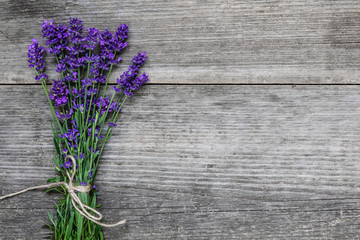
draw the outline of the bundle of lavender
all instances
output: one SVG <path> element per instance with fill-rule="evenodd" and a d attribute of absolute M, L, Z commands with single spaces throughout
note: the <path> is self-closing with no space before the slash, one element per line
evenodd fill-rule
<path fill-rule="evenodd" d="M 61 78 L 53 81 L 49 92 L 47 87 L 48 75 L 44 72 L 45 66 L 44 58 L 45 48 L 40 46 L 37 40 L 33 39 L 28 49 L 28 57 L 29 67 L 35 70 L 36 75 L 35 79 L 40 82 L 50 105 L 55 150 L 53 158 L 58 176 L 48 180 L 52 187 L 65 195 L 56 206 L 56 218 L 49 214 L 50 221 L 48 225 L 53 233 L 53 239 L 102 239 L 101 226 L 112 226 L 124 223 L 124 220 L 114 225 L 101 223 L 101 214 L 94 209 L 99 207 L 96 202 L 97 188 L 94 183 L 98 168 L 99 161 L 103 152 L 105 144 L 112 135 L 112 130 L 116 125 L 119 113 L 123 107 L 127 99 L 148 80 L 148 76 L 144 73 L 140 75 L 139 70 L 146 60 L 146 52 L 138 53 L 132 60 L 132 64 L 128 68 L 117 80 L 117 84 L 113 87 L 111 97 L 106 97 L 109 79 L 113 66 L 121 61 L 120 53 L 127 47 L 128 25 L 121 24 L 114 34 L 107 29 L 102 32 L 95 28 L 89 28 L 84 34 L 83 22 L 75 18 L 70 18 L 69 25 L 61 24 L 55 24 L 52 20 L 43 22 L 42 33 L 48 47 L 46 51 L 55 57 L 57 64 L 57 72 L 61 73 Z"/>

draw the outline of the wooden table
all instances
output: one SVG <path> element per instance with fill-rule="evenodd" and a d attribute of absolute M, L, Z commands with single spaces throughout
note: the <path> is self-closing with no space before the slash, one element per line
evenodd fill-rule
<path fill-rule="evenodd" d="M 100 200 L 106 223 L 127 218 L 127 224 L 121 227 L 104 229 L 105 239 L 343 239 L 360 239 L 360 87 L 360 0 L 287 1 L 283 0 L 235 1 L 208 0 L 106 1 L 19 1 L 3 0 L 0 9 L 0 191 L 1 195 L 44 183 L 47 178 L 54 176 L 52 134 L 50 126 L 50 111 L 40 85 L 34 80 L 32 71 L 27 68 L 27 46 L 33 38 L 41 39 L 41 25 L 44 19 L 53 19 L 58 23 L 68 21 L 68 17 L 77 17 L 85 21 L 85 27 L 115 30 L 120 23 L 127 23 L 130 27 L 129 49 L 123 54 L 123 64 L 112 73 L 112 83 L 123 72 L 135 53 L 146 50 L 149 58 L 144 69 L 152 80 L 128 102 L 121 116 L 119 125 L 107 146 L 101 162 L 97 183 L 101 195 Z M 0 239 L 49 239 L 50 231 L 43 225 L 48 221 L 47 212 L 54 212 L 53 205 L 59 195 L 42 191 L 33 191 L 0 203 Z M 55 77 L 53 60 L 49 59 L 49 72 Z"/>

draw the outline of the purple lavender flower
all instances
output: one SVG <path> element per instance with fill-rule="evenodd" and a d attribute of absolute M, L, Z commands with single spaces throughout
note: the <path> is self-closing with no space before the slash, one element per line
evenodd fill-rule
<path fill-rule="evenodd" d="M 71 142 L 67 142 L 71 150 L 72 149 L 77 150 L 78 146 L 77 142 L 75 142 L 69 141 Z"/>
<path fill-rule="evenodd" d="M 91 145 L 89 148 L 89 150 L 90 152 L 95 153 L 100 151 L 101 150 L 92 149 Z"/>
<path fill-rule="evenodd" d="M 72 161 L 68 161 L 66 162 L 65 162 L 64 166 L 66 169 L 70 169 L 68 168 L 72 167 Z"/>
<path fill-rule="evenodd" d="M 117 86 L 113 86 L 113 90 L 118 93 L 121 91 L 121 88 Z"/>
<path fill-rule="evenodd" d="M 134 94 L 130 91 L 132 90 L 126 89 L 124 90 L 124 94 L 130 97 L 134 96 L 132 95 Z"/>
<path fill-rule="evenodd" d="M 138 75 L 137 77 L 139 68 L 143 65 L 146 59 L 146 52 L 142 52 L 144 53 L 139 53 L 135 56 L 134 57 L 132 61 L 133 64 L 129 66 L 128 70 L 123 73 L 117 80 L 117 83 L 124 88 L 124 94 L 130 97 L 133 95 L 132 91 L 135 91 L 139 89 L 144 83 L 148 81 L 148 77 L 144 72 L 139 78 Z M 121 91 L 120 90 L 117 86 L 113 89 L 117 92 Z"/>
<path fill-rule="evenodd" d="M 87 182 L 80 182 L 80 185 L 85 186 L 87 186 Z"/>
<path fill-rule="evenodd" d="M 41 73 L 35 77 L 35 80 L 39 81 L 43 79 L 46 80 L 48 79 L 48 75 L 44 73 Z"/>
<path fill-rule="evenodd" d="M 75 141 L 78 136 L 80 135 L 79 130 L 75 129 L 69 129 L 68 132 L 65 133 L 64 136 L 66 138 L 70 141 Z"/>
<path fill-rule="evenodd" d="M 42 28 L 43 37 L 46 41 L 46 45 L 50 45 L 50 49 L 47 49 L 50 54 L 59 54 L 66 47 L 67 43 L 68 34 L 67 31 L 67 27 L 63 24 L 54 25 L 53 20 L 49 21 L 45 20 L 42 26 L 43 30 Z"/>
<path fill-rule="evenodd" d="M 96 185 L 93 185 L 93 189 L 96 191 L 98 191 L 98 189 Z"/>
<path fill-rule="evenodd" d="M 97 99 L 95 104 L 100 110 L 100 116 L 104 114 L 107 110 L 109 107 L 109 113 L 115 110 L 116 110 L 116 102 L 112 102 L 110 105 L 110 99 L 106 97 L 104 98 L 101 97 Z"/>
<path fill-rule="evenodd" d="M 63 134 L 59 134 L 59 138 L 61 139 L 65 139 L 70 148 L 77 149 L 79 141 L 79 137 L 80 135 L 79 130 L 75 129 L 69 129 L 68 131 Z"/>
<path fill-rule="evenodd" d="M 136 77 L 134 81 L 132 83 L 131 90 L 139 90 L 140 88 L 144 83 L 149 81 L 148 78 L 148 77 L 145 73 L 145 72 L 141 75 Z"/>
<path fill-rule="evenodd" d="M 73 128 L 77 128 L 76 121 L 75 117 L 71 122 L 71 123 L 73 126 Z M 71 108 L 71 110 L 72 110 L 72 109 Z"/>
<path fill-rule="evenodd" d="M 92 132 L 92 128 L 88 128 L 88 136 L 91 136 Z"/>
<path fill-rule="evenodd" d="M 67 70 L 67 68 L 66 63 L 68 62 L 68 58 L 66 57 L 64 58 L 63 58 L 59 60 L 59 65 L 58 63 L 57 67 L 56 71 L 58 72 L 61 72 Z"/>
<path fill-rule="evenodd" d="M 90 28 L 89 27 L 87 36 L 84 40 L 84 48 L 90 50 L 94 50 L 96 47 L 98 42 L 98 38 L 100 33 L 98 29 L 94 28 Z"/>
<path fill-rule="evenodd" d="M 88 95 L 93 95 L 97 93 L 97 91 L 98 93 L 97 88 L 89 88 L 88 91 Z"/>
<path fill-rule="evenodd" d="M 90 79 L 84 78 L 86 79 L 81 80 L 82 86 L 86 86 L 84 87 L 92 85 L 92 80 Z"/>
<path fill-rule="evenodd" d="M 72 71 L 74 72 L 69 73 L 64 76 L 64 82 L 74 82 L 78 81 L 78 73 L 76 71 Z M 69 66 L 69 70 L 74 70 L 70 68 L 72 67 Z M 69 58 L 69 62 L 68 60 L 67 65 L 69 64 L 70 60 Z"/>
<path fill-rule="evenodd" d="M 93 55 L 90 59 L 91 64 L 90 73 L 95 76 L 98 76 L 100 73 L 99 69 L 102 64 L 101 58 L 100 56 L 96 54 L 97 55 Z"/>
<path fill-rule="evenodd" d="M 117 83 L 122 86 L 126 89 L 130 88 L 132 79 L 133 79 L 137 76 L 137 72 L 138 70 L 136 66 L 132 65 L 131 64 L 128 68 L 128 70 L 123 73 L 120 77 L 121 78 L 117 79 Z"/>
<path fill-rule="evenodd" d="M 89 172 L 89 177 L 92 178 L 93 174 L 92 175 L 92 171 Z"/>
<path fill-rule="evenodd" d="M 106 76 L 102 75 L 98 76 L 96 79 L 97 83 L 104 83 L 102 84 L 106 83 Z"/>
<path fill-rule="evenodd" d="M 67 87 L 61 80 L 57 81 L 53 79 L 54 82 L 49 94 L 49 97 L 50 99 L 55 101 L 55 106 L 60 106 L 66 104 L 67 104 L 67 95 L 70 93 Z"/>
<path fill-rule="evenodd" d="M 76 109 L 78 109 L 82 114 L 84 111 L 84 104 L 73 104 L 73 108 Z M 79 97 L 83 97 L 85 95 L 78 95 Z"/>
<path fill-rule="evenodd" d="M 109 126 L 113 128 L 117 126 L 117 124 L 112 122 L 107 123 L 109 124 Z"/>
<path fill-rule="evenodd" d="M 106 48 L 104 49 L 108 49 L 109 45 L 110 45 L 112 40 L 113 40 L 113 34 L 107 29 L 105 29 L 103 33 L 100 34 L 100 46 L 102 46 Z"/>
<path fill-rule="evenodd" d="M 128 33 L 129 29 L 127 25 L 123 24 L 121 24 L 118 28 L 114 35 L 113 42 L 113 50 L 117 52 L 118 53 L 122 52 L 122 50 L 126 48 L 128 44 L 126 43 L 128 42 L 124 42 L 128 37 Z M 118 60 L 118 62 L 113 62 L 117 64 L 121 60 Z"/>
<path fill-rule="evenodd" d="M 45 66 L 44 59 L 44 47 L 39 46 L 37 39 L 32 39 L 32 44 L 28 46 L 28 57 L 29 67 L 32 68 L 36 67 L 36 70 L 39 71 L 43 71 Z"/>
<path fill-rule="evenodd" d="M 43 72 L 45 67 L 44 56 L 44 47 L 39 46 L 37 39 L 32 39 L 32 44 L 28 46 L 28 57 L 29 67 L 31 68 L 35 68 L 36 70 L 39 74 L 34 78 L 38 81 L 40 81 L 42 79 L 47 79 L 48 77 L 45 73 L 41 73 Z"/>
<path fill-rule="evenodd" d="M 83 38 L 83 35 L 82 37 L 84 27 L 83 26 L 83 21 L 79 20 L 76 18 L 70 18 L 70 22 L 69 23 L 70 27 L 68 33 L 69 31 L 69 38 L 70 42 L 74 43 L 76 45 L 80 43 Z"/>
<path fill-rule="evenodd" d="M 83 98 L 85 95 L 85 88 L 82 88 L 79 90 L 75 88 L 74 87 L 71 93 L 74 98 Z M 76 110 L 74 109 L 78 109 L 82 111 L 83 111 L 83 106 L 84 108 L 83 104 L 77 104 L 76 101 L 73 101 L 73 109 Z"/>
<path fill-rule="evenodd" d="M 139 66 L 139 67 L 143 65 L 147 57 L 146 58 L 146 53 L 145 51 L 141 53 L 137 53 L 139 54 L 135 56 L 132 61 L 133 64 Z"/>
<path fill-rule="evenodd" d="M 99 132 L 100 128 L 98 125 L 95 129 L 94 133 L 94 137 L 98 138 L 99 139 L 104 138 L 101 136 L 99 136 Z M 88 136 L 91 136 L 93 132 L 91 128 L 88 128 Z M 92 151 L 91 145 L 89 148 L 90 151 Z"/>
<path fill-rule="evenodd" d="M 71 108 L 70 111 L 65 113 L 62 113 L 57 111 L 55 112 L 57 117 L 58 117 L 59 120 L 65 120 L 70 119 L 73 113 L 73 111 Z"/>
<path fill-rule="evenodd" d="M 101 57 L 99 60 L 98 67 L 103 70 L 109 70 L 111 63 L 111 62 L 115 57 L 114 47 L 114 43 L 113 34 L 107 29 L 105 29 L 104 32 L 99 35 L 100 52 L 99 56 Z"/>
<path fill-rule="evenodd" d="M 71 63 L 69 60 L 69 69 L 74 70 L 72 69 L 77 69 L 79 67 L 86 67 L 87 65 L 88 57 L 86 56 L 81 56 L 77 57 L 76 55 L 71 55 Z M 85 45 L 84 46 L 85 48 Z"/>
<path fill-rule="evenodd" d="M 117 64 L 121 61 L 121 57 L 116 58 L 116 54 L 121 52 L 121 51 L 127 47 L 127 43 L 122 41 L 127 38 L 127 35 L 128 29 L 126 25 L 121 25 L 115 34 L 113 34 L 107 29 L 105 29 L 103 33 L 100 34 L 100 49 L 101 63 L 99 67 L 101 69 L 108 70 L 111 64 Z"/>
<path fill-rule="evenodd" d="M 116 32 L 115 31 L 115 36 L 116 36 L 118 41 L 123 41 L 128 38 L 128 34 L 129 30 L 128 26 L 125 24 L 121 24 L 118 28 Z"/>

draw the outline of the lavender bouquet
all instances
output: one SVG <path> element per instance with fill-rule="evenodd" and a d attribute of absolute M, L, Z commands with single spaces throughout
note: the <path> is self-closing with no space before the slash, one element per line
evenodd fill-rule
<path fill-rule="evenodd" d="M 40 46 L 37 40 L 33 39 L 28 49 L 28 57 L 29 67 L 35 70 L 36 75 L 35 79 L 40 82 L 50 105 L 52 120 L 51 126 L 53 131 L 55 148 L 53 159 L 56 166 L 57 176 L 47 181 L 51 183 L 55 183 L 54 188 L 64 195 L 56 206 L 56 218 L 49 214 L 50 222 L 49 226 L 53 233 L 53 239 L 102 239 L 101 226 L 112 226 L 100 223 L 102 215 L 94 209 L 99 207 L 96 202 L 97 188 L 93 183 L 98 172 L 98 165 L 106 143 L 111 136 L 120 112 L 128 98 L 148 80 L 148 76 L 144 73 L 140 75 L 139 70 L 146 60 L 146 52 L 138 53 L 132 60 L 132 64 L 128 68 L 117 80 L 117 84 L 113 87 L 111 97 L 105 97 L 112 68 L 121 61 L 120 53 L 127 47 L 128 25 L 121 24 L 114 34 L 107 29 L 102 32 L 95 28 L 89 28 L 84 34 L 83 22 L 75 18 L 70 18 L 69 25 L 61 24 L 55 24 L 52 20 L 44 22 L 42 26 L 43 37 L 46 41 L 47 49 Z M 44 71 L 45 67 L 44 56 L 46 51 L 55 57 L 57 64 L 56 71 L 61 74 L 61 78 L 56 80 L 52 79 L 52 85 L 49 92 L 47 86 L 48 76 Z M 64 183 L 56 185 L 57 182 Z"/>

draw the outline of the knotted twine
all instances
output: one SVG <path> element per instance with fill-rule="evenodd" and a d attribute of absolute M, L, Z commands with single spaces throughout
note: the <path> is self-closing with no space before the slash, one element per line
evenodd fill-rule
<path fill-rule="evenodd" d="M 122 220 L 118 222 L 113 224 L 109 224 L 101 223 L 103 216 L 101 213 L 83 203 L 75 192 L 75 191 L 83 193 L 88 193 L 91 189 L 89 185 L 85 186 L 74 186 L 73 182 L 76 172 L 76 162 L 73 156 L 67 154 L 65 161 L 68 159 L 71 159 L 73 166 L 73 172 L 71 176 L 67 170 L 65 171 L 69 181 L 57 182 L 45 185 L 41 185 L 28 188 L 15 193 L 10 194 L 0 197 L 0 201 L 4 199 L 12 197 L 23 193 L 29 191 L 38 189 L 51 188 L 57 187 L 63 185 L 64 185 L 71 198 L 72 204 L 75 209 L 83 216 L 89 220 L 101 226 L 106 227 L 114 227 L 120 225 L 125 224 L 126 220 Z M 89 210 L 95 214 L 95 215 L 90 214 Z M 80 208 L 79 210 L 78 205 Z"/>

